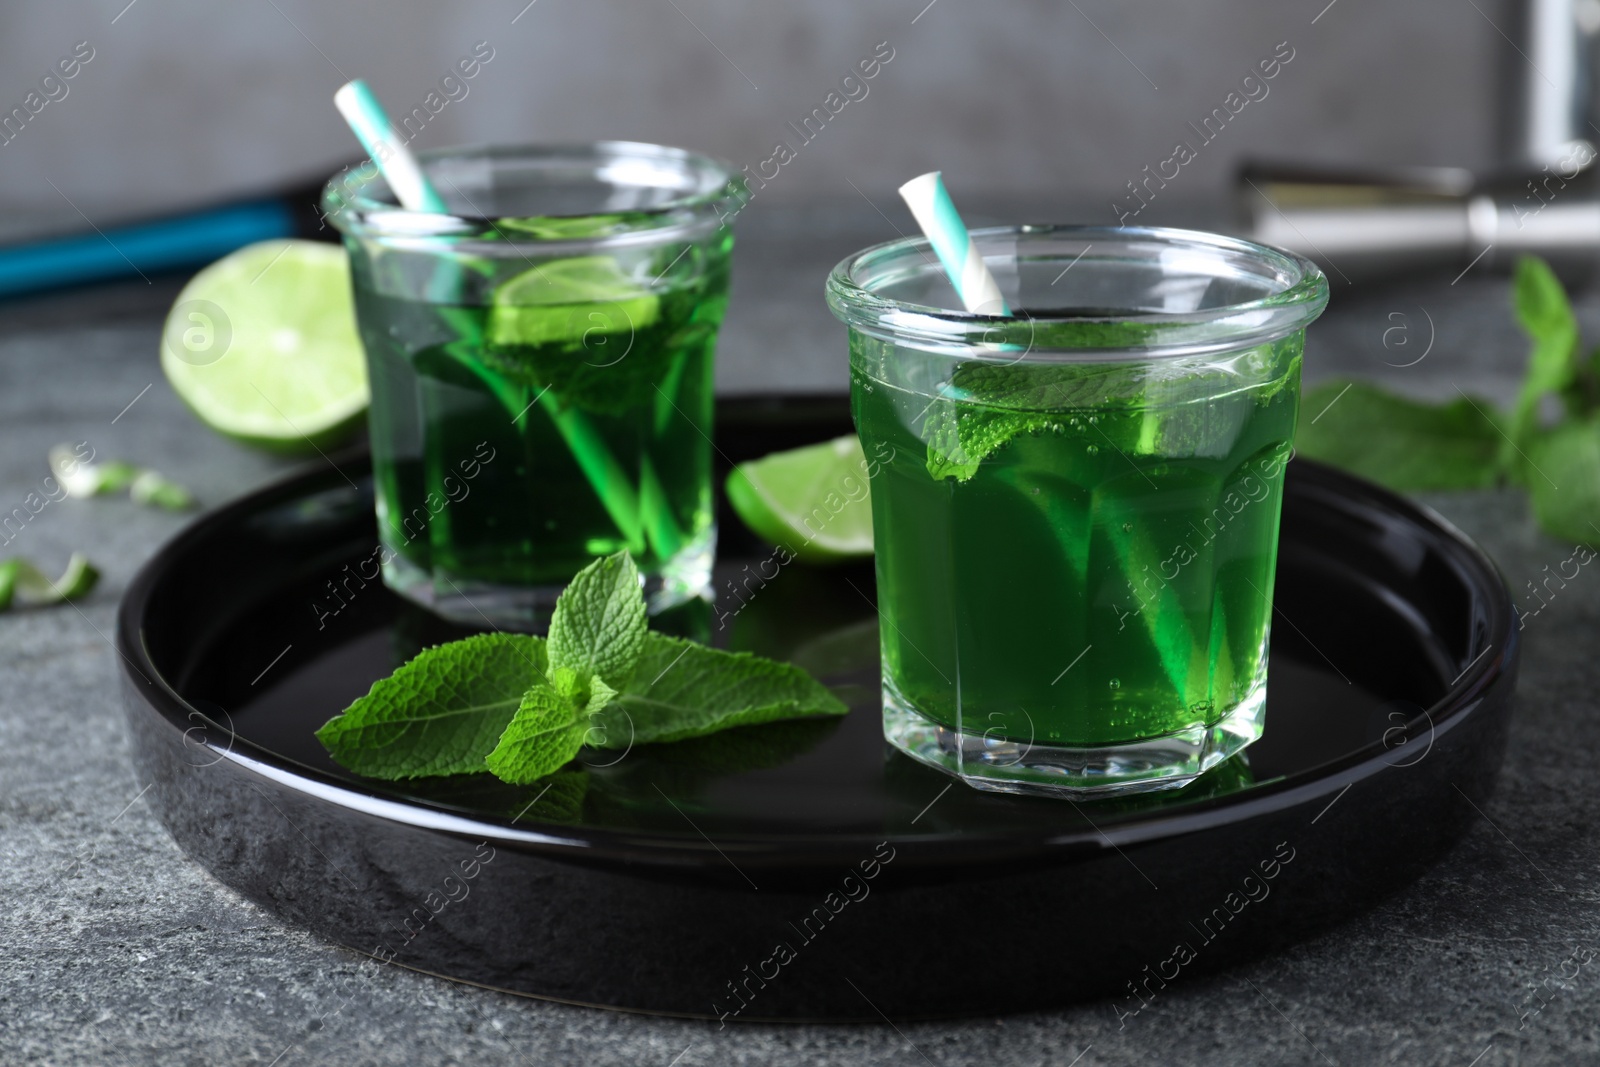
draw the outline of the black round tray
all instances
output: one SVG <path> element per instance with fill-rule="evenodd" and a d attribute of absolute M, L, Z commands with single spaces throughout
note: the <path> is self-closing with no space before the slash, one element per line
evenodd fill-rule
<path fill-rule="evenodd" d="M 762 587 L 747 580 L 763 550 L 726 517 L 716 607 L 677 610 L 659 625 L 801 663 L 839 688 L 853 708 L 845 720 L 752 727 L 701 740 L 596 754 L 534 787 L 508 787 L 487 776 L 396 784 L 357 779 L 330 762 L 311 732 L 419 648 L 461 634 L 345 568 L 373 555 L 375 528 L 365 454 L 352 452 L 198 519 L 145 566 L 122 602 L 117 637 L 134 752 L 156 808 L 181 847 L 220 879 L 294 923 L 385 961 L 518 993 L 608 1007 L 733 1019 L 876 1019 L 1001 1013 L 1109 994 L 1119 1014 L 1142 1009 L 1167 983 L 1287 944 L 1352 914 L 1419 875 L 1474 821 L 1501 764 L 1519 645 L 1513 604 L 1492 562 L 1438 517 L 1372 485 L 1301 459 L 1288 468 L 1265 737 L 1185 790 L 1090 803 L 980 793 L 890 750 L 881 739 L 871 564 L 817 570 L 792 563 Z M 721 406 L 718 449 L 731 461 L 849 430 L 840 401 L 770 399 Z"/>

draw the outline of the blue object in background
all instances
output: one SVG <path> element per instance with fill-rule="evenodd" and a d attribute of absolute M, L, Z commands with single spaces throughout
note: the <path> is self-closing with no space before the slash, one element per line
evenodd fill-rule
<path fill-rule="evenodd" d="M 229 205 L 166 219 L 137 223 L 94 232 L 0 247 L 0 298 L 72 285 L 202 266 L 240 247 L 257 241 L 301 235 L 302 211 L 293 198 L 284 196 Z"/>

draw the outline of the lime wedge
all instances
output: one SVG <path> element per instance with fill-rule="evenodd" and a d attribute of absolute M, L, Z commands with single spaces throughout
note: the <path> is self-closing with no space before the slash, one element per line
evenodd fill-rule
<path fill-rule="evenodd" d="M 162 369 L 176 392 L 204 423 L 231 438 L 279 451 L 307 451 L 335 443 L 361 424 L 369 397 L 363 351 L 355 326 L 347 256 L 340 246 L 302 240 L 272 240 L 243 247 L 203 269 L 182 289 L 162 329 Z"/>
<path fill-rule="evenodd" d="M 598 255 L 551 261 L 517 275 L 497 288 L 486 331 L 489 343 L 500 346 L 528 346 L 552 344 L 592 344 L 598 335 L 630 334 L 654 323 L 659 315 L 659 300 L 622 271 L 611 257 Z"/>
<path fill-rule="evenodd" d="M 790 550 L 800 561 L 824 563 L 872 555 L 873 547 L 871 512 L 865 455 L 856 436 L 848 435 L 827 442 L 773 454 L 736 466 L 724 485 L 731 506 L 748 527 L 760 537 Z"/>

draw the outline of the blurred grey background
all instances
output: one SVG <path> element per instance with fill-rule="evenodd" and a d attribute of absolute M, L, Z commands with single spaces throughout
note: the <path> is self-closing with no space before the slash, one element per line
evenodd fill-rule
<path fill-rule="evenodd" d="M 959 203 L 982 193 L 1006 194 L 1096 221 L 1146 164 L 1154 165 L 1283 41 L 1294 58 L 1169 187 L 1141 221 L 1177 206 L 1221 199 L 1241 154 L 1337 162 L 1489 163 L 1500 145 L 1499 111 L 1519 24 L 1518 5 L 1498 0 L 1213 0 L 1200 4 L 1138 4 L 1120 0 L 920 0 L 741 2 L 737 0 L 382 2 L 143 0 L 15 0 L 0 7 L 0 114 L 19 106 L 58 60 L 87 40 L 95 58 L 0 151 L 0 208 L 8 231 L 42 229 L 82 213 L 96 221 L 329 172 L 356 152 L 329 99 L 344 79 L 364 76 L 397 115 L 420 106 L 478 41 L 494 55 L 415 137 L 421 148 L 472 141 L 635 139 L 681 144 L 755 168 L 784 140 L 798 151 L 754 204 L 863 193 L 904 223 L 892 190 L 915 173 L 941 167 Z M 790 130 L 885 40 L 894 57 L 808 145 Z"/>
<path fill-rule="evenodd" d="M 1200 149 L 1136 219 L 1228 229 L 1234 170 L 1243 157 L 1344 164 L 1445 164 L 1484 168 L 1509 159 L 1517 96 L 1529 77 L 1522 4 L 1509 0 L 1215 0 L 1202 4 L 1137 4 L 1122 0 L 877 0 L 870 7 L 841 0 L 741 3 L 731 0 L 471 0 L 444 5 L 408 0 L 321 3 L 310 0 L 69 0 L 0 6 L 0 116 L 21 129 L 0 128 L 0 237 L 100 227 L 132 216 L 321 179 L 361 154 L 330 100 L 345 79 L 366 77 L 398 120 L 410 114 L 418 148 L 482 141 L 638 139 L 693 147 L 770 177 L 738 218 L 732 304 L 718 349 L 719 392 L 840 391 L 848 386 L 842 333 L 820 299 L 825 272 L 848 253 L 915 227 L 894 191 L 907 177 L 939 167 L 970 224 L 1030 221 L 1113 223 L 1134 182 L 1186 141 Z M 1383 341 L 1397 307 L 1421 323 L 1414 297 L 1335 292 L 1334 310 L 1313 333 L 1308 381 L 1334 371 L 1393 375 Z M 103 317 L 143 316 L 153 355 L 157 325 L 181 278 L 94 289 L 88 303 Z M 82 290 L 0 310 L 24 331 L 83 311 Z M 1506 324 L 1497 343 L 1449 347 L 1513 382 L 1522 348 Z M 1484 340 L 1484 319 L 1500 324 L 1503 281 L 1483 281 L 1492 316 L 1447 316 L 1442 332 Z M 73 51 L 93 55 L 68 82 L 40 81 Z M 1225 106 L 1238 111 L 1209 143 L 1194 128 Z M 1410 370 L 1402 388 L 1448 394 L 1450 385 Z M 1283 56 L 1271 79 L 1240 85 L 1263 61 Z M 843 81 L 877 58 L 871 79 Z"/>

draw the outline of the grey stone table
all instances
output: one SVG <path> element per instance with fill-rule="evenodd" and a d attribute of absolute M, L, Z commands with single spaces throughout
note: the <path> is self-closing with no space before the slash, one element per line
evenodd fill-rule
<path fill-rule="evenodd" d="M 59 569 L 71 549 L 83 550 L 104 568 L 104 582 L 82 605 L 0 615 L 0 988 L 0 1063 L 152 1064 L 497 1063 L 671 1064 L 1342 1064 L 1473 1065 L 1600 1063 L 1600 707 L 1600 575 L 1585 571 L 1527 622 L 1521 697 L 1498 792 L 1466 839 L 1428 875 L 1366 915 L 1271 959 L 1171 988 L 1122 1027 L 1108 1004 L 944 1024 L 728 1027 L 591 1010 L 505 996 L 390 967 L 357 972 L 362 958 L 285 925 L 217 883 L 179 851 L 153 816 L 129 760 L 109 641 L 116 602 L 137 568 L 185 518 L 109 499 L 50 503 L 2 548 Z M 188 416 L 157 367 L 158 325 L 177 283 L 159 278 L 0 306 L 0 514 L 39 486 L 50 445 L 88 440 L 98 453 L 156 466 L 215 505 L 280 473 L 287 465 L 220 440 Z M 1382 378 L 1420 395 L 1453 396 L 1457 387 L 1503 399 L 1517 380 L 1525 349 L 1508 322 L 1505 279 L 1472 275 L 1370 291 L 1341 291 L 1308 348 L 1308 380 L 1346 372 Z M 725 391 L 844 388 L 843 338 L 819 302 L 821 272 L 849 250 L 892 233 L 892 224 L 860 204 L 853 210 L 775 212 L 743 221 L 736 303 L 721 351 L 721 384 Z M 1536 532 L 1517 492 L 1443 496 L 1429 501 L 1489 549 L 1518 593 L 1573 549 Z M 1600 337 L 1600 300 L 1583 307 L 1591 337 Z"/>

